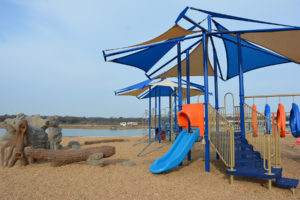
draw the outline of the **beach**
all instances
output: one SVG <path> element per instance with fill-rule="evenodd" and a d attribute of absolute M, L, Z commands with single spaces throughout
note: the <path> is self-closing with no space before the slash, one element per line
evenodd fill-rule
<path fill-rule="evenodd" d="M 229 184 L 229 178 L 226 174 L 226 167 L 221 160 L 215 160 L 215 151 L 211 148 L 211 158 L 210 173 L 205 172 L 204 145 L 200 143 L 196 143 L 192 149 L 192 162 L 183 161 L 183 167 L 178 167 L 167 173 L 155 175 L 149 172 L 149 168 L 153 160 L 158 158 L 165 154 L 171 145 L 167 141 L 160 144 L 156 142 L 146 149 L 141 158 L 136 156 L 148 143 L 142 143 L 141 137 L 113 137 L 129 139 L 123 142 L 116 142 L 101 144 L 87 145 L 83 145 L 84 141 L 90 141 L 100 139 L 113 139 L 110 137 L 104 138 L 64 137 L 61 144 L 66 147 L 69 141 L 75 140 L 80 142 L 82 148 L 106 145 L 111 145 L 116 147 L 116 154 L 111 157 L 105 159 L 105 167 L 91 166 L 84 163 L 75 163 L 58 167 L 51 167 L 48 162 L 31 164 L 24 167 L 16 166 L 9 168 L 0 168 L 0 189 L 1 199 L 104 199 L 219 199 L 300 199 L 300 191 L 299 186 L 293 196 L 290 190 L 278 188 L 273 184 L 272 190 L 268 190 L 266 186 L 267 181 L 252 178 L 235 176 L 233 185 Z M 295 138 L 289 135 L 281 139 L 283 176 L 286 177 L 300 179 L 300 146 L 292 148 Z M 129 160 L 137 164 L 134 166 L 123 166 L 122 163 Z"/>

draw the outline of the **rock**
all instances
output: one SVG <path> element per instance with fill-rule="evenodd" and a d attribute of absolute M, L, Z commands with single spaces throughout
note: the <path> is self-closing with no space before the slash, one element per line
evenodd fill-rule
<path fill-rule="evenodd" d="M 70 147 L 74 149 L 79 149 L 80 147 L 80 145 L 78 144 L 74 144 Z"/>
<path fill-rule="evenodd" d="M 54 149 L 55 150 L 57 149 L 57 145 L 62 141 L 62 135 L 61 128 L 55 127 L 49 127 L 48 130 L 48 140 L 50 145 L 50 149 Z"/>
<path fill-rule="evenodd" d="M 58 118 L 55 116 L 50 116 L 52 117 L 48 117 L 47 119 L 49 123 L 49 127 L 47 131 L 48 131 L 48 138 L 50 149 L 54 149 L 55 150 L 57 149 L 57 145 L 62 141 L 62 130 L 59 126 Z"/>
<path fill-rule="evenodd" d="M 57 144 L 56 146 L 56 150 L 62 149 L 64 147 L 60 144 Z"/>
<path fill-rule="evenodd" d="M 141 163 L 144 165 L 151 164 L 156 160 L 152 159 L 147 159 L 149 160 L 145 160 Z"/>
<path fill-rule="evenodd" d="M 6 132 L 3 138 L 3 139 L 8 141 L 15 133 L 18 126 L 21 120 L 26 120 L 28 125 L 27 132 L 27 138 L 30 145 L 34 148 L 47 148 L 48 139 L 47 134 L 45 130 L 48 126 L 48 120 L 46 120 L 42 119 L 39 115 L 27 116 L 26 116 L 22 113 L 23 114 L 18 114 L 16 118 L 9 118 L 5 119 L 3 124 L 6 130 Z"/>
<path fill-rule="evenodd" d="M 137 164 L 131 161 L 124 161 L 123 163 L 122 161 L 122 166 L 128 166 L 126 167 L 134 166 Z"/>
<path fill-rule="evenodd" d="M 78 141 L 71 141 L 68 143 L 68 147 L 71 148 L 80 148 L 80 145 Z"/>
<path fill-rule="evenodd" d="M 104 160 L 101 159 L 105 156 L 104 155 L 103 153 L 94 153 L 90 155 L 86 162 L 88 164 L 94 166 L 104 166 Z"/>
<path fill-rule="evenodd" d="M 89 156 L 88 160 L 101 160 L 104 156 L 104 154 L 100 152 L 101 153 L 94 153 Z"/>
<path fill-rule="evenodd" d="M 90 160 L 85 162 L 89 165 L 95 166 L 99 166 L 103 167 L 104 165 L 104 160 Z"/>

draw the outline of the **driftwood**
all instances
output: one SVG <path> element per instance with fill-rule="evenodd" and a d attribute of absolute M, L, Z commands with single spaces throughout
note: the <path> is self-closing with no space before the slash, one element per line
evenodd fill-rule
<path fill-rule="evenodd" d="M 104 157 L 109 157 L 115 154 L 115 147 L 111 146 L 102 146 L 100 147 L 96 147 L 79 149 L 65 150 L 57 150 L 39 149 L 27 148 L 25 151 L 25 155 L 33 159 L 48 161 L 52 162 L 52 166 L 59 166 L 75 162 L 86 161 L 89 157 L 91 154 L 100 152 L 103 153 Z"/>
<path fill-rule="evenodd" d="M 1 162 L 3 166 L 7 166 L 10 167 L 14 166 L 17 160 L 20 160 L 22 165 L 24 166 L 28 163 L 24 155 L 24 150 L 23 152 L 24 147 L 28 145 L 28 143 L 26 133 L 28 125 L 26 120 L 21 120 L 15 133 L 11 138 L 1 149 Z M 5 156 L 5 149 L 9 147 L 11 147 L 11 148 L 6 158 L 4 158 Z"/>
<path fill-rule="evenodd" d="M 86 145 L 97 144 L 102 143 L 117 142 L 122 142 L 126 140 L 123 139 L 102 139 L 104 140 L 99 140 L 89 141 L 85 141 L 84 144 Z"/>

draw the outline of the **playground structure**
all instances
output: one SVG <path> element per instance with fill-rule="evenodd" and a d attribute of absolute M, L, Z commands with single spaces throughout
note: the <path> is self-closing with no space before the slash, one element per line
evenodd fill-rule
<path fill-rule="evenodd" d="M 216 150 L 217 154 L 228 168 L 227 172 L 230 176 L 230 183 L 233 183 L 233 176 L 237 175 L 267 179 L 269 190 L 272 186 L 272 179 L 276 179 L 277 186 L 294 190 L 300 182 L 295 179 L 283 178 L 280 163 L 280 135 L 284 137 L 282 107 L 277 121 L 271 120 L 268 111 L 265 115 L 258 112 L 256 106 L 251 107 L 245 103 L 243 73 L 272 65 L 291 62 L 300 63 L 299 49 L 300 45 L 300 27 L 280 24 L 244 18 L 212 12 L 200 9 L 187 7 L 179 15 L 173 27 L 158 37 L 143 43 L 119 49 L 103 51 L 104 59 L 122 54 L 127 55 L 113 59 L 112 62 L 134 66 L 143 70 L 148 78 L 177 77 L 178 81 L 177 95 L 178 99 L 178 116 L 183 109 L 182 76 L 186 76 L 187 90 L 187 104 L 190 104 L 190 76 L 204 76 L 204 112 L 201 116 L 204 120 L 205 160 L 205 171 L 210 172 L 210 146 Z M 195 123 L 191 115 L 198 114 L 199 110 L 191 110 L 181 119 L 185 119 L 185 123 L 180 123 L 185 130 L 179 130 L 179 136 L 167 153 L 150 167 L 150 171 L 154 173 L 166 172 L 179 165 L 186 156 L 202 131 L 198 129 L 192 133 L 186 130 Z M 233 113 L 227 113 L 225 108 L 219 108 L 218 85 L 218 78 L 219 74 L 221 79 L 225 81 L 237 76 L 239 77 L 239 106 L 233 105 Z M 227 19 L 279 26 L 281 28 L 230 31 L 217 22 L 215 18 Z M 227 57 L 227 77 L 224 78 L 218 61 L 217 50 L 214 44 L 214 38 L 221 39 L 224 44 Z M 177 55 L 160 67 L 153 71 L 149 71 L 167 52 L 175 46 L 177 47 Z M 188 10 L 207 14 L 207 28 L 196 22 L 187 15 Z M 209 105 L 208 76 L 214 76 L 215 96 L 215 106 Z M 298 106 L 294 106 L 292 114 L 292 126 L 297 135 L 300 126 Z M 208 60 L 208 38 L 211 42 L 213 53 L 213 68 Z M 194 39 L 198 40 L 182 52 L 181 43 Z M 188 29 L 181 28 L 178 24 L 182 19 L 194 25 Z M 159 71 L 177 59 L 177 64 L 168 71 L 162 73 Z M 151 112 L 149 112 L 149 143 L 151 140 Z M 149 100 L 149 111 L 151 111 L 151 94 Z M 216 26 L 216 30 L 212 30 L 212 24 Z M 186 56 L 184 60 L 180 60 L 182 55 Z M 150 94 L 152 89 L 148 87 Z"/>

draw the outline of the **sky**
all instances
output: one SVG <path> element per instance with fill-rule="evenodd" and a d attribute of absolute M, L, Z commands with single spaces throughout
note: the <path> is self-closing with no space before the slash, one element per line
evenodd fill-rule
<path fill-rule="evenodd" d="M 0 0 L 0 84 L 1 88 L 0 109 L 0 114 L 15 114 L 22 113 L 29 114 L 98 117 L 141 117 L 148 106 L 148 100 L 139 100 L 134 97 L 115 96 L 114 91 L 146 79 L 143 71 L 136 68 L 104 61 L 101 50 L 126 46 L 139 43 L 154 38 L 174 25 L 175 20 L 180 12 L 187 6 L 243 17 L 291 25 L 300 26 L 300 0 L 251 0 L 247 1 L 231 0 L 191 1 L 181 0 L 114 0 L 108 1 L 98 0 Z M 245 95 L 283 94 L 300 93 L 300 65 L 290 63 L 264 68 L 244 74 L 245 86 Z M 235 104 L 238 104 L 238 77 L 225 82 L 220 80 L 219 88 L 220 104 L 223 105 L 225 92 L 232 92 L 235 96 Z M 232 21 L 220 21 L 226 27 L 234 30 L 242 28 L 255 28 L 259 25 Z M 206 15 L 190 11 L 186 13 L 198 21 L 202 20 Z M 281 98 L 281 102 L 286 106 L 286 112 L 291 108 L 292 98 Z M 272 111 L 276 111 L 279 98 L 268 100 Z M 225 52 L 220 50 L 221 69 L 226 69 Z M 263 109 L 266 99 L 254 100 L 259 109 Z M 203 84 L 203 79 L 195 76 L 192 80 L 197 83 Z M 209 91 L 213 92 L 213 78 L 209 79 Z M 210 96 L 210 102 L 214 105 L 214 97 Z M 299 104 L 300 97 L 296 97 L 294 101 Z M 163 105 L 167 106 L 167 100 L 163 99 Z M 245 101 L 252 105 L 252 100 Z"/>

